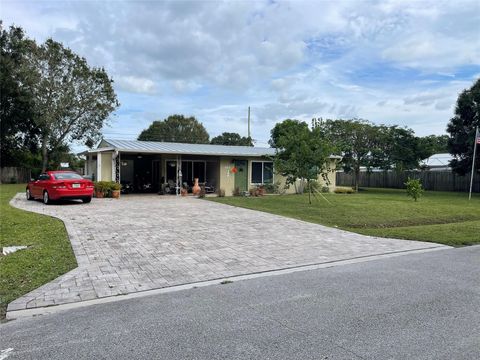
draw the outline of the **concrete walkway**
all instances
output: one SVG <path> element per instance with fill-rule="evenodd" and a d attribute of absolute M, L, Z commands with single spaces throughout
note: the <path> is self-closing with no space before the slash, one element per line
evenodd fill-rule
<path fill-rule="evenodd" d="M 47 284 L 10 303 L 7 316 L 13 319 L 15 311 L 90 300 L 189 283 L 298 266 L 321 263 L 389 253 L 427 249 L 448 248 L 438 244 L 370 237 L 261 212 L 238 208 L 193 198 L 128 195 L 119 199 L 94 199 L 90 205 L 76 202 L 46 206 L 37 201 L 27 201 L 21 193 L 10 201 L 14 207 L 56 217 L 64 221 L 78 264 L 77 268 Z"/>

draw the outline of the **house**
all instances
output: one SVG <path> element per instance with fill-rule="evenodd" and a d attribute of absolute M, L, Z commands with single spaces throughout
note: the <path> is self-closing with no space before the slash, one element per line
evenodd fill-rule
<path fill-rule="evenodd" d="M 438 153 L 440 154 L 435 154 L 426 159 L 422 160 L 420 164 L 421 169 L 425 170 L 436 171 L 450 171 L 452 170 L 450 166 L 450 161 L 454 159 L 453 155 L 446 153 Z"/>
<path fill-rule="evenodd" d="M 275 153 L 275 149 L 257 147 L 157 142 L 103 139 L 96 149 L 86 151 L 81 154 L 86 157 L 85 168 L 85 174 L 92 176 L 96 181 L 113 181 L 124 184 L 131 184 L 135 190 L 140 191 L 159 192 L 167 187 L 170 191 L 182 185 L 192 186 L 195 178 L 198 178 L 200 183 L 212 189 L 223 189 L 226 196 L 232 195 L 236 189 L 242 192 L 260 185 L 278 184 L 282 189 L 286 180 L 274 171 L 272 157 Z M 331 156 L 328 175 L 318 180 L 332 189 L 335 185 L 335 174 L 336 164 L 341 157 Z M 293 186 L 285 191 L 291 193 L 296 192 Z"/>

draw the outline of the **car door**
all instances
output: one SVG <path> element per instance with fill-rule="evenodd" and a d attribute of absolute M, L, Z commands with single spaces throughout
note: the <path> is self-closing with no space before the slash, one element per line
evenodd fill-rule
<path fill-rule="evenodd" d="M 43 196 L 43 189 L 45 188 L 46 184 L 46 183 L 50 178 L 48 174 L 40 174 L 40 175 L 37 181 L 34 182 L 33 187 L 33 196 L 38 198 Z"/>

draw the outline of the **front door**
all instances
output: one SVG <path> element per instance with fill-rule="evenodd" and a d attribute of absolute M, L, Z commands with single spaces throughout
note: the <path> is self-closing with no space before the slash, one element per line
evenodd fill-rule
<path fill-rule="evenodd" d="M 235 160 L 235 166 L 237 170 L 235 174 L 235 188 L 242 192 L 243 191 L 247 191 L 248 189 L 248 172 L 247 161 L 245 160 Z"/>

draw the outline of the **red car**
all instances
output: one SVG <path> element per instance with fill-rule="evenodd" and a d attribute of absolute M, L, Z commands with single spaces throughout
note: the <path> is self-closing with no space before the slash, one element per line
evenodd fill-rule
<path fill-rule="evenodd" d="M 84 178 L 78 174 L 72 171 L 48 171 L 40 175 L 37 180 L 29 182 L 26 188 L 26 196 L 28 200 L 42 199 L 45 204 L 49 204 L 52 200 L 69 199 L 80 199 L 85 203 L 90 203 L 93 195 L 94 187 L 93 182 Z"/>

